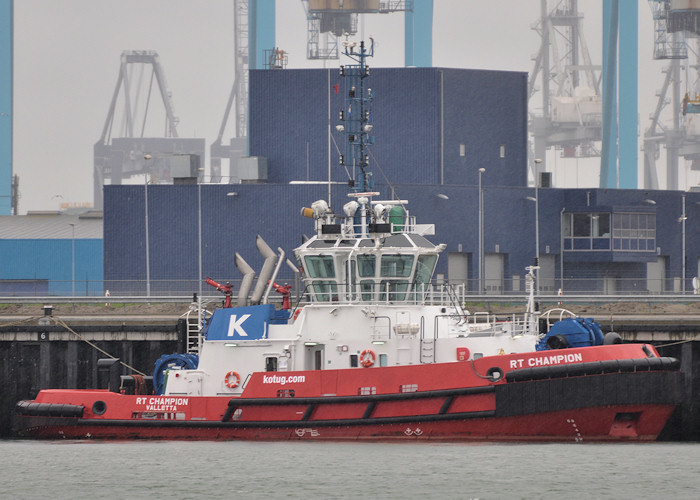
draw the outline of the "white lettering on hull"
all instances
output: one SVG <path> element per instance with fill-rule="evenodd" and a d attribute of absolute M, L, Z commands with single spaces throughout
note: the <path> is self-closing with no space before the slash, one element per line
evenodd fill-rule
<path fill-rule="evenodd" d="M 270 376 L 263 375 L 263 384 L 277 384 L 284 385 L 288 383 L 305 383 L 305 375 L 289 376 L 268 375 Z"/>
<path fill-rule="evenodd" d="M 189 398 L 165 397 L 136 397 L 136 405 L 145 405 L 145 411 L 168 412 L 173 412 L 178 410 L 178 407 L 189 405 Z"/>
<path fill-rule="evenodd" d="M 526 359 L 522 358 L 510 360 L 510 369 L 517 369 L 525 367 L 534 367 L 581 362 L 583 361 L 581 353 L 565 353 L 563 354 L 554 354 L 545 356 L 533 357 Z"/>

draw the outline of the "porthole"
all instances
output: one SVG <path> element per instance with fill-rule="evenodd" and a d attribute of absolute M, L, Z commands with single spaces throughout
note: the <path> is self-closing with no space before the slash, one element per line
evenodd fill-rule
<path fill-rule="evenodd" d="M 92 412 L 96 415 L 101 415 L 105 413 L 107 408 L 106 402 L 99 400 L 93 404 L 92 408 Z"/>

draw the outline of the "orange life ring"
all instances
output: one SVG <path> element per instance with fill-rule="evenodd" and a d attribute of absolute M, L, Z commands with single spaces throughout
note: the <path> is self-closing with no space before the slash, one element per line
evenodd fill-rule
<path fill-rule="evenodd" d="M 229 371 L 226 375 L 224 381 L 225 379 L 225 385 L 230 388 L 234 388 L 238 386 L 240 382 L 240 377 L 238 373 L 234 371 Z M 235 380 L 231 380 L 231 376 L 235 378 Z"/>
<path fill-rule="evenodd" d="M 297 321 L 296 320 L 299 315 L 301 311 L 302 307 L 298 307 L 294 313 L 293 317 L 293 321 Z"/>
<path fill-rule="evenodd" d="M 363 367 L 370 367 L 375 363 L 376 357 L 375 353 L 371 350 L 367 349 L 361 352 L 360 358 L 360 362 Z"/>

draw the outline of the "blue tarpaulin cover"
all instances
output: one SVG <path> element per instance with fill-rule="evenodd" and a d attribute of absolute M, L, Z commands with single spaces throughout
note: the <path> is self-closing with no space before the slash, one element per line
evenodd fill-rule
<path fill-rule="evenodd" d="M 604 340 L 604 336 L 599 323 L 590 318 L 567 318 L 554 323 L 545 337 L 538 342 L 535 350 L 548 350 L 547 340 L 554 336 L 561 335 L 566 338 L 569 347 L 580 347 L 602 345 Z"/>

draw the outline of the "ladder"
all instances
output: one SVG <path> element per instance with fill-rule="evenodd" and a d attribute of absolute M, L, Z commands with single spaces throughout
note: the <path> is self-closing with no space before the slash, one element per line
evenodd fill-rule
<path fill-rule="evenodd" d="M 421 344 L 420 359 L 421 363 L 435 363 L 435 338 L 421 338 Z"/>
<path fill-rule="evenodd" d="M 199 322 L 200 316 L 197 302 L 192 302 L 189 309 L 185 314 L 180 317 L 185 320 L 186 326 L 186 352 L 189 354 L 199 354 L 201 343 L 201 333 L 203 325 L 212 313 L 207 310 L 205 306 L 202 306 L 201 315 L 202 324 L 200 326 Z"/>

